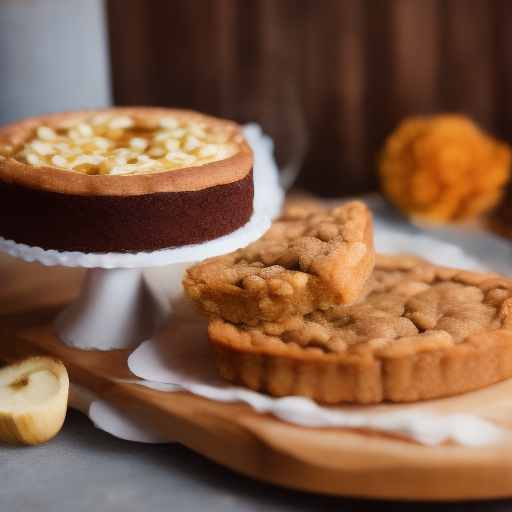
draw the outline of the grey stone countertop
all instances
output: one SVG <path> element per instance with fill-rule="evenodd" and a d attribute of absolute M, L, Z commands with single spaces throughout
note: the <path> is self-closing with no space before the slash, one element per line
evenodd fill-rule
<path fill-rule="evenodd" d="M 279 488 L 243 476 L 212 462 L 177 443 L 149 445 L 121 440 L 95 428 L 88 418 L 78 411 L 69 408 L 64 426 L 56 437 L 44 444 L 31 447 L 9 445 L 0 441 L 0 512 L 115 512 L 206 511 L 210 512 L 249 511 L 300 511 L 307 512 L 344 510 L 344 512 L 393 510 L 397 512 L 416 511 L 487 512 L 512 511 L 512 499 L 489 502 L 454 503 L 416 503 L 369 501 L 318 495 Z"/>

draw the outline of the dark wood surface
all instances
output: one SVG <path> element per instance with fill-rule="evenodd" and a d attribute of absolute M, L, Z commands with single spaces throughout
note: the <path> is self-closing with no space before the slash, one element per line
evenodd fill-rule
<path fill-rule="evenodd" d="M 302 170 L 298 183 L 316 193 L 333 196 L 355 194 L 376 188 L 375 161 L 378 150 L 385 137 L 403 116 L 446 111 L 469 113 L 485 130 L 512 143 L 512 2 L 505 0 L 242 0 L 107 0 L 107 10 L 109 19 L 114 95 L 116 105 L 145 104 L 191 108 L 241 122 L 258 121 L 275 140 L 278 161 L 282 164 L 293 158 L 302 160 Z"/>

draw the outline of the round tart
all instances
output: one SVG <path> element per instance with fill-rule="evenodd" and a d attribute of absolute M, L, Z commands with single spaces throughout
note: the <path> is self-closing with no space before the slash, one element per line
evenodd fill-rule
<path fill-rule="evenodd" d="M 60 251 L 77 251 L 87 253 L 137 253 L 201 243 L 229 234 L 247 223 L 253 213 L 253 155 L 237 124 L 190 111 L 158 108 L 127 107 L 41 116 L 17 122 L 0 129 L 0 237 L 21 244 Z"/>
<path fill-rule="evenodd" d="M 435 266 L 411 257 L 378 256 L 375 267 L 360 297 L 353 305 L 335 305 L 326 311 L 318 310 L 304 316 L 291 316 L 278 324 L 261 323 L 257 325 L 235 324 L 220 318 L 210 320 L 208 334 L 215 361 L 222 376 L 237 383 L 278 396 L 301 395 L 323 402 L 347 402 L 370 403 L 386 400 L 406 402 L 454 395 L 484 387 L 512 376 L 512 282 L 496 274 L 483 274 Z"/>

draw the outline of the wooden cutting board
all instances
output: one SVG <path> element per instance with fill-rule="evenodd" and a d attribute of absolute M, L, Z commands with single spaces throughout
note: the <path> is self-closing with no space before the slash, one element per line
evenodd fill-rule
<path fill-rule="evenodd" d="M 425 446 L 409 440 L 372 431 L 360 431 L 337 428 L 307 428 L 288 424 L 269 415 L 256 414 L 246 403 L 227 404 L 211 401 L 186 392 L 167 393 L 123 381 L 135 379 L 126 365 L 129 351 L 87 352 L 67 347 L 58 340 L 51 327 L 52 319 L 77 293 L 84 270 L 61 267 L 45 267 L 37 263 L 27 263 L 0 254 L 0 358 L 10 362 L 32 355 L 49 354 L 61 359 L 67 367 L 72 382 L 90 390 L 106 401 L 130 413 L 133 417 L 156 427 L 170 437 L 211 459 L 246 475 L 277 485 L 303 490 L 346 496 L 373 498 L 439 500 L 482 499 L 512 497 L 512 442 L 476 448 L 455 445 Z M 512 429 L 512 382 L 507 381 L 482 391 L 439 401 L 441 409 L 448 410 L 462 399 L 471 411 L 485 412 L 484 416 Z"/>

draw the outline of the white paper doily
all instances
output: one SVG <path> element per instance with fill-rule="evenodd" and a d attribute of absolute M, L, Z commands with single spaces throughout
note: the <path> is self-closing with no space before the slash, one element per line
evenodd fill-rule
<path fill-rule="evenodd" d="M 96 427 L 109 433 L 119 438 L 131 441 L 150 443 L 165 443 L 172 442 L 170 439 L 162 435 L 158 430 L 151 427 L 134 418 L 124 411 L 106 402 L 90 391 L 76 384 L 70 383 L 68 405 L 73 408 L 78 410 L 87 415 Z"/>

